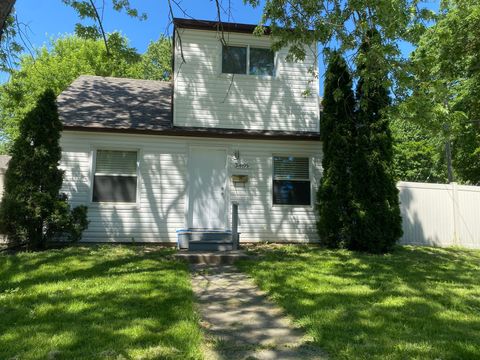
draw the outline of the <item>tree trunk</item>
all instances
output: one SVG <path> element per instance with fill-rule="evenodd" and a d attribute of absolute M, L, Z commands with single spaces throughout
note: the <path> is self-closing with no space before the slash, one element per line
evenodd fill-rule
<path fill-rule="evenodd" d="M 16 0 L 1 0 L 0 3 L 0 43 L 2 40 L 2 36 L 4 32 L 6 25 L 6 21 L 8 17 L 11 13 L 13 9 L 14 3 L 15 5 Z"/>

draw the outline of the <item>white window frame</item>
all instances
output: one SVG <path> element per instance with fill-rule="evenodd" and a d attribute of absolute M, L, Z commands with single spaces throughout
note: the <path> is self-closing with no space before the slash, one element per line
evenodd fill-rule
<path fill-rule="evenodd" d="M 223 70 L 223 49 L 224 45 L 221 43 L 220 49 L 219 64 L 220 64 L 219 68 L 219 72 L 221 75 L 234 76 L 243 76 L 265 78 L 275 78 L 277 69 L 277 52 L 272 50 L 270 47 L 253 45 L 242 43 L 230 43 L 224 46 L 241 47 L 246 47 L 246 66 L 245 73 L 240 74 L 224 73 Z M 267 74 L 260 75 L 254 74 L 250 74 L 250 48 L 269 50 L 273 52 L 273 71 L 272 75 L 265 75 Z"/>
<path fill-rule="evenodd" d="M 143 152 L 141 148 L 124 146 L 120 147 L 114 146 L 107 146 L 99 144 L 91 144 L 91 160 L 90 173 L 89 206 L 96 207 L 123 208 L 140 208 L 141 202 L 140 195 L 141 197 L 141 185 L 142 183 L 140 167 L 143 156 Z M 93 202 L 93 192 L 97 153 L 98 150 L 119 151 L 134 151 L 137 153 L 136 170 L 137 183 L 136 186 L 136 202 Z"/>
<path fill-rule="evenodd" d="M 313 156 L 308 154 L 288 153 L 273 153 L 270 158 L 271 166 L 271 176 L 270 187 L 269 191 L 271 198 L 271 207 L 274 208 L 278 207 L 281 208 L 295 208 L 314 209 L 314 193 L 313 184 L 314 180 L 313 175 L 313 166 L 312 162 L 313 160 Z M 310 204 L 306 205 L 292 204 L 274 204 L 273 191 L 273 184 L 275 180 L 274 167 L 274 157 L 285 157 L 304 158 L 308 158 L 308 167 L 309 175 L 308 180 L 310 184 Z M 307 181 L 307 179 L 297 179 L 303 181 Z"/>

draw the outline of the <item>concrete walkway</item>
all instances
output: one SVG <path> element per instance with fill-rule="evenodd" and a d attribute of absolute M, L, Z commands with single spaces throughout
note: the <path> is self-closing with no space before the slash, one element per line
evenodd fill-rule
<path fill-rule="evenodd" d="M 295 328 L 289 319 L 283 314 L 281 309 L 268 300 L 263 292 L 256 287 L 250 278 L 236 270 L 234 266 L 212 267 L 197 266 L 193 266 L 192 285 L 198 299 L 199 309 L 202 319 L 202 326 L 205 330 L 207 343 L 205 353 L 207 359 L 229 360 L 242 359 L 255 360 L 286 359 L 326 359 L 325 355 L 316 347 L 309 345 L 308 340 L 301 330 Z"/>

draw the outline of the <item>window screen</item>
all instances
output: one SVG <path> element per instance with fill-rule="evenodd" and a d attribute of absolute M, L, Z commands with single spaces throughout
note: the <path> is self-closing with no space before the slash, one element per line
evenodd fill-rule
<path fill-rule="evenodd" d="M 246 63 L 247 55 L 247 47 L 227 46 L 223 46 L 222 57 L 222 73 L 241 74 L 246 74 L 247 68 L 247 61 Z"/>
<path fill-rule="evenodd" d="M 137 151 L 132 151 L 97 150 L 94 179 L 93 194 L 92 202 L 136 202 L 137 184 Z"/>
<path fill-rule="evenodd" d="M 273 176 L 273 204 L 282 205 L 311 205 L 311 191 L 309 171 L 309 158 L 297 157 L 273 157 L 273 164 L 274 171 Z"/>
<path fill-rule="evenodd" d="M 268 75 L 273 76 L 274 66 L 274 54 L 272 50 L 268 49 L 254 48 L 250 48 L 250 55 L 249 74 L 254 75 Z"/>

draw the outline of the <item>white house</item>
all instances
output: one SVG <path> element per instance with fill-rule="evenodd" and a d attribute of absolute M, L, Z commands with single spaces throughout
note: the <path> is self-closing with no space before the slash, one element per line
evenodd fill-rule
<path fill-rule="evenodd" d="M 58 97 L 59 112 L 64 125 L 62 139 L 62 167 L 66 170 L 63 189 L 69 196 L 73 205 L 88 204 L 90 224 L 81 241 L 90 242 L 145 242 L 176 243 L 179 231 L 206 233 L 217 232 L 227 234 L 231 227 L 231 203 L 238 203 L 239 227 L 242 242 L 304 242 L 317 241 L 315 218 L 315 193 L 321 174 L 321 143 L 319 137 L 318 81 L 307 69 L 316 67 L 314 51 L 308 52 L 304 62 L 286 62 L 287 49 L 271 52 L 271 36 L 253 36 L 254 25 L 223 23 L 219 32 L 217 22 L 175 19 L 173 67 L 173 81 L 169 82 L 81 76 Z M 311 95 L 304 95 L 307 88 L 312 88 Z"/>

